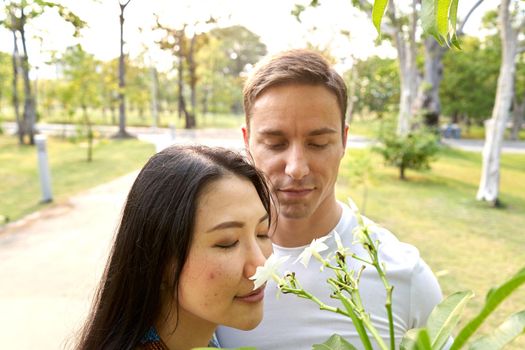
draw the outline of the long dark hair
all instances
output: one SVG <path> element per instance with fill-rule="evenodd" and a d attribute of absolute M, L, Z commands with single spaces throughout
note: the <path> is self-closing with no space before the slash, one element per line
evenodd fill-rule
<path fill-rule="evenodd" d="M 240 154 L 225 149 L 200 146 L 172 146 L 153 156 L 141 170 L 129 193 L 115 241 L 100 285 L 94 301 L 93 308 L 81 334 L 77 348 L 83 350 L 120 349 L 134 349 L 159 316 L 162 307 L 160 293 L 164 273 L 167 268 L 173 278 L 168 282 L 173 296 L 178 287 L 179 278 L 191 245 L 196 210 L 200 192 L 205 185 L 229 174 L 233 174 L 248 179 L 255 187 L 269 216 L 271 199 L 263 176 Z"/>

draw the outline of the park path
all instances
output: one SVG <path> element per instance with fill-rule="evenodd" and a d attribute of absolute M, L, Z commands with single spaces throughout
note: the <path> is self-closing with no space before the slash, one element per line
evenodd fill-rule
<path fill-rule="evenodd" d="M 0 341 L 2 348 L 19 350 L 32 349 L 73 349 L 76 334 L 88 312 L 94 292 L 103 270 L 125 198 L 136 175 L 136 171 L 129 174 L 74 196 L 66 202 L 49 207 L 0 229 Z M 196 143 L 242 149 L 240 130 L 197 130 L 191 131 L 179 130 L 173 135 L 167 130 L 136 129 L 136 133 L 140 139 L 155 143 L 158 151 L 169 144 L 192 144 Z M 360 148 L 368 146 L 371 141 L 359 137 L 350 137 L 349 148 Z M 525 152 L 524 143 L 520 143 L 518 149 Z"/>
<path fill-rule="evenodd" d="M 66 203 L 47 208 L 9 226 L 0 233 L 0 341 L 2 349 L 69 349 L 73 348 L 75 334 L 87 314 L 94 291 L 103 269 L 120 212 L 127 192 L 136 176 L 135 172 L 70 198 Z"/>

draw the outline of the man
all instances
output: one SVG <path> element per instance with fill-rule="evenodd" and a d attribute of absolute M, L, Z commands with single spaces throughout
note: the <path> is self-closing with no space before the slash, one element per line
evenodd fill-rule
<path fill-rule="evenodd" d="M 331 235 L 335 230 L 341 236 L 345 247 L 351 247 L 358 255 L 367 256 L 361 247 L 353 245 L 352 232 L 358 221 L 348 206 L 336 200 L 335 187 L 339 166 L 346 147 L 348 127 L 345 123 L 347 96 L 344 81 L 318 53 L 305 50 L 292 50 L 274 57 L 258 66 L 244 86 L 244 104 L 246 119 L 243 135 L 246 148 L 255 163 L 266 175 L 270 182 L 278 213 L 277 224 L 272 236 L 276 256 L 290 256 L 281 271 L 294 271 L 302 287 L 329 305 L 339 306 L 336 300 L 329 298 L 331 290 L 325 280 L 333 273 L 328 269 L 320 272 L 320 263 L 312 259 L 307 267 L 295 262 L 304 249 L 312 240 Z M 220 327 L 217 334 L 222 347 L 254 346 L 260 350 L 305 350 L 328 339 L 332 334 L 337 333 L 357 347 L 362 348 L 358 335 L 349 318 L 322 310 L 313 302 L 293 295 L 278 295 L 276 284 L 268 282 L 266 289 L 263 322 L 253 331 L 246 332 Z M 396 344 L 408 329 L 423 326 L 433 308 L 441 299 L 441 292 L 436 279 L 415 248 L 400 242 L 387 230 L 375 229 L 374 236 L 381 241 L 380 256 L 386 267 L 388 281 L 394 286 L 393 299 L 393 312 Z M 361 276 L 360 289 L 364 305 L 373 323 L 387 344 L 389 335 L 388 320 L 385 308 L 386 291 L 374 268 L 369 266 Z M 332 252 L 337 249 L 336 242 L 330 237 L 324 241 Z M 361 263 L 354 259 L 347 259 L 351 269 L 359 270 Z"/>

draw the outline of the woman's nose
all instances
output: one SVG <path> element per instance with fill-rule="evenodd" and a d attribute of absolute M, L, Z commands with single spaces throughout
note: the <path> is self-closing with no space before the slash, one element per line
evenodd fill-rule
<path fill-rule="evenodd" d="M 250 249 L 246 253 L 246 259 L 244 269 L 244 277 L 248 278 L 254 275 L 258 266 L 263 266 L 266 260 L 266 257 L 261 247 L 255 242 Z"/>

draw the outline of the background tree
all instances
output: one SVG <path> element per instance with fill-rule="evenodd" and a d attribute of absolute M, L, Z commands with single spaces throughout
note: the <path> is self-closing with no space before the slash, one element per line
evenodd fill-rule
<path fill-rule="evenodd" d="M 122 2 L 119 0 L 120 13 L 119 17 L 120 33 L 120 45 L 119 68 L 119 88 L 118 92 L 119 108 L 119 130 L 115 137 L 118 138 L 128 138 L 132 136 L 126 131 L 126 117 L 125 94 L 125 90 L 126 86 L 125 79 L 125 68 L 124 39 L 124 20 L 125 22 L 124 13 L 125 9 L 131 0 L 129 0 Z"/>
<path fill-rule="evenodd" d="M 521 52 L 517 65 L 516 81 L 514 85 L 514 97 L 512 111 L 512 127 L 511 132 L 510 139 L 515 141 L 519 139 L 519 133 L 521 129 L 525 119 L 525 53 Z"/>
<path fill-rule="evenodd" d="M 12 92 L 12 87 L 11 83 L 12 79 L 12 73 L 13 75 L 11 64 L 12 64 L 10 55 L 4 52 L 0 52 L 0 115 L 4 108 L 4 106 L 8 104 L 11 100 Z"/>
<path fill-rule="evenodd" d="M 501 59 L 501 47 L 499 38 L 495 36 L 489 36 L 482 40 L 475 37 L 462 37 L 462 51 L 447 51 L 443 57 L 444 74 L 440 89 L 440 95 L 443 107 L 441 112 L 445 115 L 450 116 L 453 123 L 465 122 L 468 127 L 471 123 L 482 124 L 490 115 L 493 108 L 499 68 L 499 63 Z"/>
<path fill-rule="evenodd" d="M 415 114 L 421 116 L 425 125 L 431 128 L 437 128 L 439 125 L 439 118 L 441 114 L 441 104 L 439 92 L 440 86 L 443 76 L 443 65 L 442 60 L 444 55 L 449 49 L 447 45 L 441 45 L 432 35 L 426 35 L 423 42 L 424 52 L 424 61 L 423 78 L 418 90 L 418 96 L 415 102 Z M 459 27 L 457 37 L 463 36 L 463 30 L 465 25 L 472 14 L 484 0 L 477 0 L 473 5 L 465 17 L 458 26 Z"/>
<path fill-rule="evenodd" d="M 87 162 L 92 161 L 93 136 L 92 123 L 87 109 L 100 107 L 100 95 L 98 91 L 99 83 L 99 77 L 97 72 L 99 71 L 99 64 L 92 54 L 86 53 L 80 45 L 76 45 L 67 49 L 62 59 L 64 77 L 68 82 L 67 87 L 71 96 L 70 100 L 73 105 L 69 107 L 77 107 L 81 108 L 83 121 L 85 127 L 88 144 L 87 155 Z"/>
<path fill-rule="evenodd" d="M 12 32 L 16 43 L 20 40 L 22 48 L 22 52 L 19 60 L 23 79 L 24 93 L 24 102 L 23 123 L 18 124 L 23 128 L 19 131 L 22 144 L 27 133 L 29 144 L 34 144 L 34 128 L 36 121 L 36 103 L 29 77 L 30 66 L 28 54 L 26 26 L 29 21 L 40 16 L 45 12 L 52 9 L 63 19 L 73 25 L 75 31 L 73 35 L 78 36 L 81 28 L 85 26 L 85 22 L 63 5 L 53 2 L 41 0 L 24 0 L 16 1 L 5 1 L 6 20 L 0 23 Z M 16 50 L 18 45 L 15 43 Z"/>
<path fill-rule="evenodd" d="M 202 112 L 229 113 L 242 114 L 242 75 L 246 73 L 247 68 L 254 65 L 266 54 L 266 46 L 260 41 L 260 37 L 241 25 L 221 28 L 214 28 L 209 32 L 207 45 L 199 51 L 198 60 L 202 62 L 201 68 L 198 73 L 201 78 L 200 89 Z"/>
<path fill-rule="evenodd" d="M 197 33 L 195 29 L 203 25 L 214 25 L 215 19 L 211 18 L 204 23 L 198 22 L 194 22 L 191 26 L 187 23 L 183 23 L 179 28 L 173 28 L 163 25 L 157 20 L 156 28 L 162 30 L 164 36 L 158 43 L 162 49 L 171 52 L 175 59 L 175 63 L 177 68 L 178 90 L 178 102 L 179 118 L 183 112 L 185 119 L 185 128 L 191 129 L 196 127 L 197 92 L 197 86 L 199 78 L 198 73 L 198 66 L 202 63 L 198 61 L 199 53 L 208 43 L 208 36 L 206 32 Z M 190 90 L 190 106 L 186 103 L 185 86 L 189 86 Z"/>
<path fill-rule="evenodd" d="M 485 122 L 485 141 L 482 156 L 482 173 L 477 195 L 477 199 L 490 202 L 496 207 L 499 203 L 499 167 L 502 142 L 512 103 L 514 90 L 514 83 L 516 68 L 516 56 L 519 50 L 519 41 L 520 34 L 525 32 L 525 12 L 523 8 L 523 2 L 516 0 L 502 0 L 499 8 L 498 19 L 498 23 L 502 47 L 502 57 L 496 93 L 496 96 L 491 118 Z"/>
<path fill-rule="evenodd" d="M 399 98 L 399 75 L 396 59 L 385 59 L 375 56 L 363 60 L 356 61 L 354 69 L 358 72 L 358 77 L 355 81 L 355 99 L 353 108 L 355 113 L 366 115 L 371 113 L 381 119 L 385 113 L 393 113 L 396 109 Z M 345 74 L 345 79 L 347 82 L 352 78 L 352 69 Z"/>
<path fill-rule="evenodd" d="M 110 119 L 109 123 L 112 125 L 117 125 L 117 114 L 116 112 L 119 105 L 119 97 L 118 93 L 119 89 L 118 82 L 118 67 L 119 63 L 118 59 L 112 59 L 114 60 L 106 61 L 101 63 L 101 79 L 99 83 L 99 91 L 100 91 L 103 115 L 105 115 L 108 110 L 110 114 Z"/>

